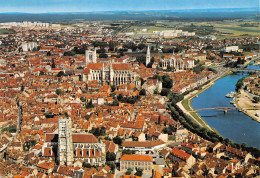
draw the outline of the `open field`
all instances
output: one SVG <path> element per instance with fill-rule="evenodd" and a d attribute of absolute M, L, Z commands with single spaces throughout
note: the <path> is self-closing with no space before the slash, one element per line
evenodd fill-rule
<path fill-rule="evenodd" d="M 218 38 L 225 38 L 244 37 L 259 36 L 260 32 L 260 25 L 257 21 L 253 20 L 240 20 L 242 21 L 234 20 L 227 20 L 223 21 L 201 22 L 186 22 L 164 21 L 156 21 L 144 22 L 134 23 L 130 26 L 122 31 L 120 32 L 134 32 L 138 34 L 150 34 L 154 31 L 172 30 L 181 29 L 184 31 L 195 32 L 196 32 L 196 35 L 203 36 L 210 35 L 214 35 Z M 145 32 L 141 31 L 144 29 L 148 30 Z"/>
<path fill-rule="evenodd" d="M 16 32 L 14 30 L 10 29 L 0 29 L 0 34 L 14 34 Z"/>

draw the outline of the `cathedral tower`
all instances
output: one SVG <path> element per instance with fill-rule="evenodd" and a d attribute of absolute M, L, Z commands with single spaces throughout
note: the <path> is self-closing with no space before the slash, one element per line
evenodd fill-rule
<path fill-rule="evenodd" d="M 86 67 L 88 63 L 97 63 L 96 50 L 95 48 L 94 51 L 88 50 L 85 51 L 85 61 L 86 59 L 85 63 L 86 61 Z"/>
<path fill-rule="evenodd" d="M 150 47 L 148 45 L 146 56 L 146 68 L 147 66 L 150 62 Z"/>
<path fill-rule="evenodd" d="M 72 137 L 71 124 L 71 120 L 70 118 L 68 119 L 59 119 L 58 126 L 58 134 L 59 132 L 58 140 L 58 160 L 60 165 L 72 165 L 73 161 L 73 152 Z"/>

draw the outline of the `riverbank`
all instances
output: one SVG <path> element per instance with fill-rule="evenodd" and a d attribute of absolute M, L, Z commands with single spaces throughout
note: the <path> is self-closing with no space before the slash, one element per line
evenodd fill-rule
<path fill-rule="evenodd" d="M 253 64 L 254 66 L 259 65 L 260 65 L 260 58 L 256 60 L 255 61 Z"/>
<path fill-rule="evenodd" d="M 228 71 L 220 75 L 214 79 L 206 85 L 205 85 L 200 89 L 202 90 L 196 90 L 186 95 L 185 95 L 183 100 L 177 103 L 177 105 L 184 113 L 192 118 L 194 122 L 195 122 L 201 126 L 211 131 L 214 131 L 220 135 L 216 129 L 210 127 L 204 120 L 194 109 L 191 105 L 192 99 L 197 96 L 201 93 L 203 92 L 215 84 L 215 81 L 220 79 L 228 75 L 232 74 L 232 72 L 230 71 Z"/>
<path fill-rule="evenodd" d="M 241 89 L 235 98 L 235 105 L 238 110 L 242 111 L 242 112 L 258 122 L 260 122 L 260 109 L 256 109 L 259 108 L 260 108 L 260 103 L 253 103 L 249 94 L 242 89 Z M 255 115 L 257 114 L 258 116 Z"/>

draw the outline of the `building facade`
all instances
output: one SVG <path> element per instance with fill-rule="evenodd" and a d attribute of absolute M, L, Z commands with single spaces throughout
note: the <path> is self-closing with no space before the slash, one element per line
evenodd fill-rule
<path fill-rule="evenodd" d="M 170 57 L 166 57 L 163 59 L 162 60 L 162 69 L 167 69 L 168 67 L 176 69 L 174 70 L 176 71 L 180 71 L 184 70 L 191 69 L 195 66 L 194 59 L 190 58 L 187 58 L 183 59 L 180 57 L 176 55 L 175 56 L 173 51 L 173 55 Z"/>
<path fill-rule="evenodd" d="M 114 64 L 110 63 L 88 63 L 86 68 L 84 69 L 83 74 L 83 81 L 89 82 L 95 80 L 100 84 L 103 85 L 113 85 L 118 86 L 126 83 L 128 84 L 133 83 L 138 89 L 141 85 L 141 83 L 139 75 L 137 72 L 133 71 L 131 64 L 119 63 Z"/>
<path fill-rule="evenodd" d="M 141 169 L 145 172 L 152 172 L 153 168 L 153 158 L 151 156 L 143 155 L 123 155 L 120 160 L 120 171 L 127 171 L 127 169 L 137 170 L 135 169 L 137 168 Z"/>

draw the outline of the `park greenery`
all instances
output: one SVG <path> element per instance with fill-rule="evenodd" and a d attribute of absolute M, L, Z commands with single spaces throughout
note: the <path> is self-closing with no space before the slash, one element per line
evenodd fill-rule
<path fill-rule="evenodd" d="M 105 127 L 100 127 L 102 128 L 96 127 L 98 128 L 92 128 L 89 132 L 93 134 L 93 135 L 97 137 L 101 136 L 105 136 L 106 135 L 106 131 Z"/>
<path fill-rule="evenodd" d="M 17 130 L 16 126 L 10 126 L 2 128 L 2 132 L 5 132 L 6 131 L 10 133 L 15 133 Z"/>
<path fill-rule="evenodd" d="M 239 79 L 236 84 L 236 91 L 239 91 L 243 86 L 243 82 L 245 78 L 244 76 L 243 78 Z"/>
<path fill-rule="evenodd" d="M 205 67 L 201 64 L 198 65 L 193 68 L 193 72 L 195 72 L 197 74 L 201 73 L 204 69 Z"/>
<path fill-rule="evenodd" d="M 37 140 L 30 140 L 26 142 L 23 144 L 23 150 L 28 151 L 29 151 L 29 149 L 35 146 L 37 142 L 35 141 Z"/>
<path fill-rule="evenodd" d="M 119 145 L 120 147 L 122 145 L 123 141 L 123 139 L 118 136 L 117 136 L 113 138 L 113 141 L 114 143 Z"/>
<path fill-rule="evenodd" d="M 60 90 L 62 89 L 56 89 L 56 91 L 55 91 L 57 95 L 62 95 L 64 93 Z"/>
<path fill-rule="evenodd" d="M 144 95 L 142 96 L 146 95 L 146 90 L 145 89 L 141 89 L 139 93 L 139 95 Z"/>
<path fill-rule="evenodd" d="M 131 175 L 131 174 L 133 170 L 130 168 L 128 168 L 125 174 L 127 175 Z"/>
<path fill-rule="evenodd" d="M 85 109 L 94 108 L 95 107 L 92 101 L 92 98 L 91 100 L 87 102 L 85 107 L 87 108 Z"/>
<path fill-rule="evenodd" d="M 8 29 L 5 28 L 1 29 L 0 30 L 0 34 L 15 34 L 16 32 L 16 31 L 12 29 Z"/>
<path fill-rule="evenodd" d="M 115 161 L 116 157 L 116 154 L 113 152 L 107 152 L 106 155 L 106 161 Z"/>

